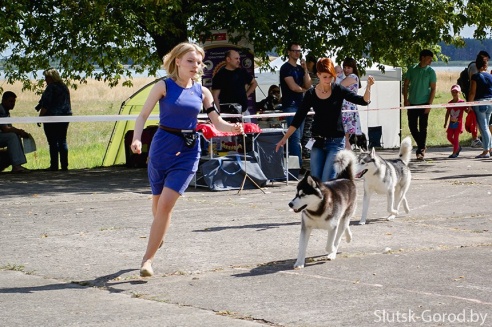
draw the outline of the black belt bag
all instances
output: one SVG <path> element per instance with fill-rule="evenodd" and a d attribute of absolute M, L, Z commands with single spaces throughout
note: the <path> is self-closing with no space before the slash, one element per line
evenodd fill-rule
<path fill-rule="evenodd" d="M 184 139 L 185 144 L 188 148 L 192 148 L 195 146 L 196 142 L 198 139 L 198 132 L 197 134 L 195 130 L 184 130 L 172 128 L 161 125 L 159 125 L 159 128 L 165 130 L 165 131 L 175 135 L 180 136 Z"/>

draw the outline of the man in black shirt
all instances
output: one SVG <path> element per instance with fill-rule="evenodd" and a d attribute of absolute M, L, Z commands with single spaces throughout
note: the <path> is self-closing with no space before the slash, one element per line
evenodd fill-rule
<path fill-rule="evenodd" d="M 245 112 L 248 108 L 248 98 L 254 91 L 257 86 L 257 83 L 254 77 L 249 74 L 245 69 L 240 68 L 240 53 L 234 50 L 230 50 L 225 53 L 225 59 L 226 65 L 219 70 L 213 77 L 212 82 L 212 94 L 216 105 L 220 108 L 220 104 L 233 103 L 241 104 L 242 112 Z"/>

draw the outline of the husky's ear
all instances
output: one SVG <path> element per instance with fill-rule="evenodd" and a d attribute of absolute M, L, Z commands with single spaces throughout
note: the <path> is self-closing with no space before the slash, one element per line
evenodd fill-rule
<path fill-rule="evenodd" d="M 376 157 L 375 147 L 372 147 L 371 150 L 371 154 L 370 152 L 371 157 L 374 157 L 372 158 Z"/>
<path fill-rule="evenodd" d="M 311 175 L 308 175 L 306 178 L 306 180 L 309 186 L 311 186 L 313 188 L 317 188 L 319 187 L 318 182 L 315 178 L 311 177 Z"/>
<path fill-rule="evenodd" d="M 305 177 L 308 184 L 309 185 L 314 188 L 317 188 L 317 184 L 315 180 L 309 175 L 308 175 Z"/>
<path fill-rule="evenodd" d="M 320 188 L 320 184 L 318 184 L 317 180 L 313 178 L 310 175 L 309 177 L 308 175 L 307 180 L 308 185 L 312 187 L 315 191 L 317 195 L 320 199 L 323 199 L 324 197 L 322 192 Z"/>

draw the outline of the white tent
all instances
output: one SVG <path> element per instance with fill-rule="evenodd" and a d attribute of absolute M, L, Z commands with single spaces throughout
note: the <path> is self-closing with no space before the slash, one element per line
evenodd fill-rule
<path fill-rule="evenodd" d="M 400 131 L 401 127 L 400 118 L 401 111 L 399 109 L 401 101 L 401 90 L 402 70 L 398 67 L 385 66 L 385 73 L 382 72 L 374 65 L 366 70 L 366 75 L 361 77 L 361 82 L 362 86 L 359 93 L 363 95 L 368 74 L 374 76 L 376 82 L 371 91 L 371 104 L 367 107 L 359 107 L 362 129 L 365 134 L 369 136 L 368 127 L 374 127 L 381 126 L 382 132 L 382 137 L 381 141 L 384 148 L 395 148 L 400 146 Z M 270 66 L 276 71 L 272 72 L 260 72 L 260 69 L 255 69 L 255 77 L 258 83 L 258 87 L 256 91 L 256 102 L 265 98 L 269 87 L 273 84 L 279 84 L 279 76 L 278 72 L 281 66 L 284 62 L 280 56 L 270 62 Z"/>

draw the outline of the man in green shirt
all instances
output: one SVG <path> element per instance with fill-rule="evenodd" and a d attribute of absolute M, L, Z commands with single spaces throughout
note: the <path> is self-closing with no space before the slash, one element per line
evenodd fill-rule
<path fill-rule="evenodd" d="M 404 106 L 416 106 L 416 108 L 410 108 L 407 110 L 408 120 L 408 125 L 413 138 L 417 144 L 417 150 L 416 152 L 417 160 L 423 160 L 425 155 L 427 134 L 428 116 L 431 108 L 418 108 L 418 106 L 427 105 L 431 105 L 434 99 L 436 90 L 436 73 L 430 66 L 433 59 L 433 51 L 425 49 L 420 52 L 420 59 L 419 63 L 409 68 L 405 76 L 403 92 L 404 98 Z"/>

